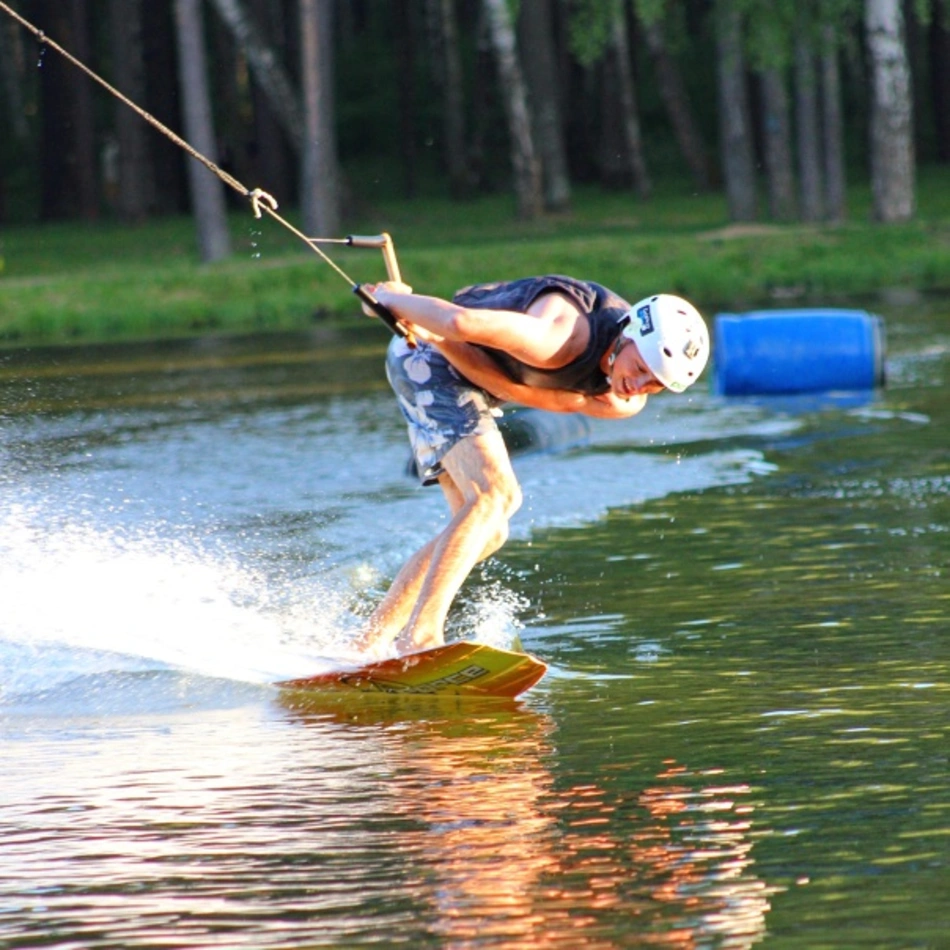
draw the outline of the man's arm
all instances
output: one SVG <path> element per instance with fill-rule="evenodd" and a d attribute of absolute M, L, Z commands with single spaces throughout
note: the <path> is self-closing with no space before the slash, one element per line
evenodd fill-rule
<path fill-rule="evenodd" d="M 635 396 L 628 400 L 620 399 L 612 393 L 594 396 L 567 390 L 537 388 L 514 382 L 502 373 L 488 355 L 476 347 L 468 344 L 444 340 L 435 344 L 452 364 L 468 379 L 500 400 L 513 402 L 532 408 L 565 413 L 579 413 L 594 417 L 618 419 L 630 417 L 640 412 L 646 403 L 646 395 Z"/>
<path fill-rule="evenodd" d="M 458 343 L 473 343 L 502 350 L 528 365 L 540 368 L 556 368 L 565 365 L 583 351 L 589 339 L 589 325 L 574 302 L 564 295 L 555 292 L 542 295 L 530 306 L 527 313 L 466 308 L 442 299 L 404 292 L 402 285 L 381 284 L 372 289 L 377 299 L 394 313 L 399 320 L 427 331 L 420 338 L 435 337 Z"/>

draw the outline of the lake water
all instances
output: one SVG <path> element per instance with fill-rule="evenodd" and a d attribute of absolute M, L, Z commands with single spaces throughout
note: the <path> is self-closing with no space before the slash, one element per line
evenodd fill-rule
<path fill-rule="evenodd" d="M 950 307 L 940 303 L 876 305 L 887 320 L 889 388 L 868 400 L 729 400 L 704 391 L 654 399 L 638 420 L 543 429 L 563 450 L 516 457 L 526 499 L 507 548 L 470 578 L 451 620 L 451 633 L 504 645 L 515 636 L 552 666 L 543 682 L 518 702 L 325 699 L 301 710 L 285 706 L 272 681 L 306 673 L 350 637 L 403 559 L 437 529 L 444 516 L 440 494 L 407 478 L 405 436 L 381 368 L 386 338 L 361 321 L 349 333 L 0 355 L 0 948 L 468 947 L 942 947 L 950 945 L 950 414 Z"/>

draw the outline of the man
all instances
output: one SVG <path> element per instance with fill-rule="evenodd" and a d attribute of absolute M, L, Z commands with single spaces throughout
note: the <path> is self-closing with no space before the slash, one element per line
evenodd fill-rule
<path fill-rule="evenodd" d="M 557 275 L 465 288 L 450 301 L 413 294 L 408 286 L 390 282 L 369 288 L 418 344 L 396 336 L 389 348 L 386 371 L 407 422 L 416 465 L 424 484 L 440 483 L 453 516 L 445 528 L 407 561 L 372 616 L 358 646 L 382 654 L 394 643 L 400 654 L 442 645 L 444 624 L 453 599 L 475 564 L 497 551 L 507 539 L 509 520 L 521 504 L 521 492 L 492 412 L 505 400 L 540 409 L 618 419 L 638 414 L 649 395 L 668 389 L 679 393 L 698 379 L 709 356 L 708 332 L 700 315 L 687 301 L 666 294 L 649 297 L 632 306 L 602 286 Z"/>

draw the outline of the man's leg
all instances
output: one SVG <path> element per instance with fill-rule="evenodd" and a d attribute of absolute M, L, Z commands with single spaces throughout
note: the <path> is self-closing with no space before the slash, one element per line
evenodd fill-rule
<path fill-rule="evenodd" d="M 439 478 L 453 517 L 444 529 L 406 562 L 368 623 L 367 629 L 357 645 L 364 649 L 379 649 L 387 646 L 404 630 L 399 645 L 405 649 L 417 649 L 442 644 L 445 618 L 452 601 L 474 564 L 495 552 L 507 538 L 507 521 L 520 505 L 520 491 L 501 435 L 494 431 L 462 439 L 443 459 L 444 472 Z"/>
<path fill-rule="evenodd" d="M 383 650 L 390 645 L 404 628 L 417 602 L 420 589 L 429 569 L 432 552 L 438 541 L 438 535 L 406 560 L 383 599 L 369 618 L 366 629 L 354 646 L 365 651 Z M 463 497 L 446 471 L 439 476 L 439 482 L 448 503 L 452 517 L 457 513 L 463 502 Z"/>
<path fill-rule="evenodd" d="M 428 565 L 421 577 L 414 605 L 399 639 L 401 649 L 419 650 L 444 643 L 443 628 L 451 603 L 475 564 L 499 549 L 507 538 L 509 520 L 521 504 L 521 493 L 501 434 L 495 429 L 462 439 L 443 457 L 442 464 L 451 481 L 450 486 L 443 482 L 443 488 L 453 509 L 453 517 L 427 550 Z"/>

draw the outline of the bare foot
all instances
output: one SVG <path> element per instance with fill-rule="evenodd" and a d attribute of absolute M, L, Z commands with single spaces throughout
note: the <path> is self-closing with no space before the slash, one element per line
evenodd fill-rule
<path fill-rule="evenodd" d="M 397 639 L 395 644 L 398 656 L 402 656 L 423 651 L 444 645 L 445 641 L 443 633 L 439 631 L 423 633 L 417 630 L 412 633 L 404 629 Z"/>

